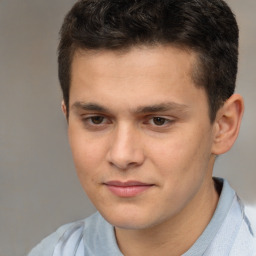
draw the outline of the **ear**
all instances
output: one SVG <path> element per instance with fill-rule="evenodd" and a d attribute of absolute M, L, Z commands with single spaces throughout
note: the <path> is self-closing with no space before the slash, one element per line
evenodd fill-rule
<path fill-rule="evenodd" d="M 238 94 L 233 94 L 224 104 L 217 113 L 214 125 L 215 130 L 214 133 L 212 152 L 213 154 L 218 155 L 222 154 L 226 152 L 231 148 L 235 141 L 238 135 L 243 114 L 244 110 L 244 104 L 242 96 Z"/>
<path fill-rule="evenodd" d="M 66 118 L 67 120 L 67 110 L 66 106 L 64 102 L 64 100 L 62 100 L 61 105 L 62 111 Z"/>

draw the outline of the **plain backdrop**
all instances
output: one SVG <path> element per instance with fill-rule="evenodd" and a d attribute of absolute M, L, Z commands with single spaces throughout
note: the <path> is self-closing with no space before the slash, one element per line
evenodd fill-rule
<path fill-rule="evenodd" d="M 66 133 L 66 123 L 60 107 L 61 95 L 57 78 L 56 50 L 58 42 L 58 32 L 64 16 L 75 1 L 67 0 L 0 0 L 0 173 L 0 256 L 17 256 L 26 255 L 30 249 L 44 237 L 53 231 L 62 224 L 86 217 L 95 210 L 83 192 L 75 173 L 68 144 Z M 240 53 L 239 72 L 236 90 L 244 96 L 246 109 L 240 135 L 232 150 L 218 159 L 215 168 L 215 175 L 227 178 L 247 204 L 256 205 L 256 174 L 255 170 L 256 160 L 255 150 L 256 134 L 256 29 L 255 15 L 256 7 L 256 0 L 229 0 L 228 2 L 235 13 L 240 27 Z"/>

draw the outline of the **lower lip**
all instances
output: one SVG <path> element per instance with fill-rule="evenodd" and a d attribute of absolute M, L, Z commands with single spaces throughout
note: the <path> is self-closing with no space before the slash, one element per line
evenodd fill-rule
<path fill-rule="evenodd" d="M 133 186 L 117 186 L 107 185 L 108 189 L 114 194 L 120 197 L 134 197 L 142 193 L 152 187 L 151 185 L 147 185 Z"/>

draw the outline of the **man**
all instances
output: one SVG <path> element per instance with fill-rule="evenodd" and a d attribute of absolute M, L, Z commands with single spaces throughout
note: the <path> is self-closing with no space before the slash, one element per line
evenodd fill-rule
<path fill-rule="evenodd" d="M 217 156 L 229 150 L 237 138 L 244 107 L 242 97 L 234 93 L 237 69 L 238 43 L 238 28 L 233 14 L 227 4 L 220 0 L 81 0 L 76 3 L 65 19 L 60 33 L 61 37 L 59 48 L 59 78 L 63 93 L 62 107 L 68 123 L 68 134 L 78 176 L 85 191 L 99 212 L 84 220 L 62 226 L 33 249 L 29 255 L 88 255 L 105 256 L 170 255 L 174 256 L 209 255 L 256 255 L 256 246 L 255 237 L 249 221 L 243 212 L 243 205 L 226 180 L 212 177 L 214 162 Z"/>

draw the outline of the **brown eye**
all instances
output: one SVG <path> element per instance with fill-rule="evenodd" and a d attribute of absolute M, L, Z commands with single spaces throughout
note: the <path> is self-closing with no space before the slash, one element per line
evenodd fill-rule
<path fill-rule="evenodd" d="M 102 123 L 104 121 L 104 117 L 100 116 L 92 116 L 94 117 L 90 117 L 92 123 L 97 125 Z"/>
<path fill-rule="evenodd" d="M 167 120 L 165 118 L 159 117 L 154 117 L 153 119 L 153 123 L 158 126 L 161 126 L 165 124 Z"/>

